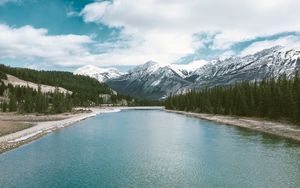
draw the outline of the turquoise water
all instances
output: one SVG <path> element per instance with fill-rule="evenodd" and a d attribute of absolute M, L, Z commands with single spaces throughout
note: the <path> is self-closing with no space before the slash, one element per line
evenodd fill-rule
<path fill-rule="evenodd" d="M 213 123 L 193 118 L 157 110 L 126 110 L 121 112 L 105 114 L 94 117 L 48 135 L 36 141 L 0 155 L 0 188 L 13 187 L 31 188 L 76 187 L 205 187 L 240 187 L 244 188 L 251 187 L 300 187 L 300 144 L 292 141 L 251 131 Z"/>

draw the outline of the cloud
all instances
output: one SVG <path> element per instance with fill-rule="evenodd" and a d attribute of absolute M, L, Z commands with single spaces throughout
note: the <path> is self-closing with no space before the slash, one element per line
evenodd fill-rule
<path fill-rule="evenodd" d="M 262 2 L 259 0 L 225 0 L 221 1 L 215 0 L 204 0 L 200 1 L 196 0 L 185 1 L 179 0 L 168 0 L 164 1 L 156 0 L 145 0 L 141 1 L 129 0 L 114 0 L 112 4 L 110 1 L 96 2 L 86 5 L 81 14 L 87 22 L 101 22 L 113 27 L 123 27 L 128 31 L 162 31 L 179 32 L 189 34 L 204 31 L 218 31 L 224 35 L 221 40 L 224 40 L 228 35 L 228 38 L 239 39 L 253 35 L 271 34 L 288 30 L 300 30 L 300 24 L 297 19 L 300 15 L 299 9 L 300 3 L 294 3 L 294 0 L 266 0 Z"/>
<path fill-rule="evenodd" d="M 81 64 L 81 60 L 85 58 L 90 55 L 89 50 L 84 46 L 93 42 L 88 36 L 82 35 L 48 35 L 48 31 L 45 29 L 37 29 L 31 26 L 26 26 L 18 28 L 13 28 L 3 24 L 0 24 L 0 55 L 1 59 L 19 59 L 29 61 L 38 61 L 38 60 L 49 63 L 55 64 L 66 65 L 64 66 L 72 65 Z"/>
<path fill-rule="evenodd" d="M 113 2 L 109 1 L 95 2 L 86 5 L 80 14 L 83 18 L 85 22 L 90 22 L 101 23 L 113 28 L 122 28 L 122 36 L 131 36 L 130 48 L 124 49 L 121 52 L 128 54 L 127 58 L 133 65 L 137 61 L 143 61 L 141 63 L 150 59 L 170 63 L 183 56 L 194 52 L 206 42 L 199 38 L 196 41 L 194 36 L 200 33 L 206 33 L 214 36 L 210 48 L 214 50 L 220 50 L 229 51 L 233 44 L 255 38 L 259 36 L 264 36 L 289 31 L 300 31 L 300 23 L 296 18 L 300 18 L 300 4 L 296 3 L 292 0 L 266 0 L 262 2 L 261 0 L 225 0 L 221 1 L 215 0 L 204 0 L 200 1 L 196 0 L 185 1 L 179 0 L 168 0 L 164 1 L 156 0 L 145 0 L 141 1 L 131 0 L 114 0 Z M 120 56 L 121 51 L 116 51 L 118 54 L 111 52 L 110 56 Z M 134 52 L 139 52 L 139 58 L 135 57 L 128 57 L 137 54 Z M 234 54 L 231 52 L 226 54 Z"/>
<path fill-rule="evenodd" d="M 108 1 L 104 1 L 102 2 L 96 2 L 86 5 L 82 11 L 81 11 L 79 15 L 82 16 L 83 16 L 85 22 L 100 22 L 100 21 L 105 13 L 107 7 L 112 3 Z"/>
<path fill-rule="evenodd" d="M 77 12 L 70 8 L 68 8 L 66 12 L 67 17 L 75 17 L 80 16 L 80 13 Z"/>
<path fill-rule="evenodd" d="M 261 41 L 253 43 L 245 49 L 240 53 L 241 56 L 245 56 L 248 55 L 253 54 L 264 49 L 269 48 L 276 46 L 283 46 L 287 48 L 292 49 L 300 50 L 300 37 L 298 36 L 288 36 L 277 39 Z"/>
<path fill-rule="evenodd" d="M 68 34 L 58 35 L 50 35 L 47 29 L 34 27 L 30 25 L 16 28 L 2 24 L 0 28 L 0 59 L 18 59 L 35 63 L 42 62 L 63 66 L 78 66 L 86 64 L 91 64 L 101 66 L 128 65 L 136 65 L 151 60 L 167 64 L 176 62 L 180 59 L 187 62 L 202 59 L 206 53 L 215 53 L 224 58 L 239 53 L 234 49 L 234 45 L 243 41 L 252 41 L 261 36 L 267 36 L 290 31 L 300 31 L 300 22 L 296 19 L 300 17 L 300 4 L 292 0 L 245 0 L 191 0 L 187 1 L 179 0 L 145 0 L 141 1 L 131 0 L 97 1 L 88 4 L 79 12 L 67 7 L 66 16 L 81 16 L 85 23 L 95 23 L 105 27 L 105 31 L 118 31 L 109 39 L 96 41 L 98 37 Z M 270 39 L 254 43 L 242 52 L 244 54 L 251 53 L 256 50 L 273 45 L 282 44 L 291 45 L 300 41 L 295 39 L 282 38 Z M 10 0 L 0 0 L 2 4 Z M 194 53 L 198 55 L 191 57 Z M 101 31 L 97 35 L 101 35 Z M 209 54 L 209 58 L 213 57 Z"/>
<path fill-rule="evenodd" d="M 126 50 L 132 48 L 129 46 L 123 49 L 124 41 L 129 40 L 126 38 L 120 38 L 116 41 L 112 41 L 103 43 L 99 43 L 93 40 L 91 36 L 83 35 L 75 35 L 71 34 L 65 35 L 49 35 L 47 29 L 41 28 L 35 28 L 29 25 L 17 28 L 10 27 L 4 24 L 0 24 L 0 59 L 4 60 L 9 59 L 14 60 L 18 60 L 32 66 L 42 68 L 41 64 L 47 64 L 63 66 L 79 66 L 89 64 L 104 66 L 127 65 L 135 65 L 143 63 L 151 57 L 163 60 L 168 58 L 164 52 L 160 53 L 158 48 L 151 54 L 147 53 L 143 53 L 143 47 L 138 51 Z M 130 45 L 137 46 L 139 41 L 131 40 Z M 105 51 L 101 50 L 105 47 Z"/>

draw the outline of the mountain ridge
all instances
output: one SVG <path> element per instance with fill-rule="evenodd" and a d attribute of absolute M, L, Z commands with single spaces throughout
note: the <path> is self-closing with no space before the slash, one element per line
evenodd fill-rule
<path fill-rule="evenodd" d="M 92 65 L 86 65 L 77 69 L 73 72 L 76 75 L 82 75 L 91 77 L 96 79 L 100 82 L 104 82 L 109 79 L 115 78 L 122 75 L 124 73 L 119 72 L 117 69 L 113 68 L 100 68 L 96 66 Z"/>
<path fill-rule="evenodd" d="M 281 75 L 286 74 L 289 78 L 296 74 L 300 69 L 300 51 L 280 46 L 276 46 L 245 56 L 235 56 L 223 60 L 219 59 L 206 62 L 204 61 L 199 61 L 198 64 L 191 66 L 192 65 L 171 64 L 167 65 L 158 63 L 153 61 L 149 61 L 144 64 L 136 66 L 127 73 L 103 81 L 110 87 L 119 92 L 137 97 L 151 99 L 163 99 L 170 95 L 175 95 L 187 92 L 188 91 L 201 89 L 206 87 L 223 86 L 234 84 L 239 82 L 250 81 L 250 82 L 257 81 L 270 77 L 277 78 Z"/>

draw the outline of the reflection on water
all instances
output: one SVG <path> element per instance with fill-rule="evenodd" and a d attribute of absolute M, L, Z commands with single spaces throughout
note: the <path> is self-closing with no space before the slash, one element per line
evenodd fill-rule
<path fill-rule="evenodd" d="M 254 130 L 250 130 L 245 128 L 237 127 L 232 126 L 232 130 L 233 128 L 236 132 L 236 134 L 241 135 L 241 137 L 245 139 L 249 139 L 249 141 L 254 140 L 261 141 L 261 144 L 263 144 L 267 145 L 271 147 L 278 147 L 276 146 L 285 147 L 299 147 L 300 142 L 287 138 L 281 137 L 276 135 L 259 132 Z"/>
<path fill-rule="evenodd" d="M 297 142 L 266 134 L 230 126 L 219 125 L 198 119 L 156 110 L 128 110 L 116 113 L 105 114 L 80 122 L 73 126 L 58 131 L 32 143 L 0 155 L 0 187 L 117 187 L 263 187 L 300 187 L 300 144 Z"/>

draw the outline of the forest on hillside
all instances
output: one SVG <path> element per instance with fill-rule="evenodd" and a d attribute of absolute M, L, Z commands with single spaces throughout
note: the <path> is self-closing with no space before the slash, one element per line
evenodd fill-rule
<path fill-rule="evenodd" d="M 66 94 L 59 92 L 58 88 L 52 93 L 42 93 L 40 86 L 37 91 L 29 87 L 19 86 L 15 86 L 15 87 L 10 84 L 6 86 L 1 80 L 0 85 L 0 96 L 2 96 L 0 107 L 2 112 L 10 112 L 29 113 L 38 112 L 36 113 L 50 114 L 54 114 L 58 113 L 69 112 L 72 110 L 73 104 L 72 95 Z"/>
<path fill-rule="evenodd" d="M 38 113 L 48 114 L 51 113 L 53 114 L 71 111 L 73 107 L 88 107 L 100 105 L 104 103 L 103 98 L 98 95 L 106 94 L 110 95 L 110 101 L 109 103 L 118 105 L 121 101 L 125 100 L 127 104 L 131 106 L 158 105 L 162 105 L 162 102 L 139 99 L 113 92 L 108 86 L 99 82 L 96 79 L 85 76 L 75 75 L 69 72 L 53 71 L 40 71 L 23 68 L 14 68 L 0 64 L 0 108 L 2 112 Z M 40 86 L 41 84 L 48 85 L 56 87 L 54 92 L 43 93 L 40 87 L 36 90 L 27 86 L 28 87 L 21 86 L 5 85 L 2 80 L 7 80 L 7 73 L 20 79 L 36 83 Z M 61 87 L 71 91 L 71 93 L 61 93 L 57 87 Z"/>
<path fill-rule="evenodd" d="M 260 82 L 256 82 L 252 83 L 248 82 L 238 83 L 234 85 L 225 87 L 220 87 L 206 88 L 199 91 L 191 91 L 185 94 L 175 96 L 171 96 L 166 99 L 165 104 L 166 109 L 204 113 L 244 116 L 267 118 L 277 120 L 287 120 L 300 124 L 300 80 L 298 75 L 291 79 L 288 79 L 286 75 L 282 75 L 277 79 L 272 78 L 263 80 Z"/>
<path fill-rule="evenodd" d="M 78 75 L 74 75 L 70 72 L 54 71 L 42 71 L 44 70 L 39 71 L 25 68 L 15 68 L 3 65 L 0 65 L 0 72 L 18 77 L 20 79 L 40 84 L 50 85 L 56 87 L 61 87 L 73 92 L 72 97 L 74 105 L 83 106 L 87 105 L 90 103 L 100 104 L 102 102 L 99 98 L 99 94 L 112 94 L 112 90 L 106 85 L 99 82 L 95 79 L 85 76 Z"/>

